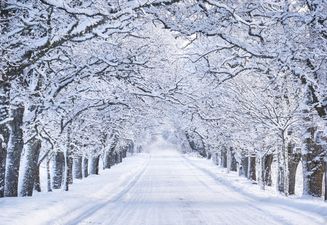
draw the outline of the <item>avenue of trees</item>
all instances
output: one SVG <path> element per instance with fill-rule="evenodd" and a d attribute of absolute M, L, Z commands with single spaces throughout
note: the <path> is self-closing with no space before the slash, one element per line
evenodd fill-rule
<path fill-rule="evenodd" d="M 185 150 L 192 149 L 209 158 L 213 157 L 218 164 L 258 182 L 262 188 L 272 185 L 272 163 L 277 163 L 277 175 L 276 188 L 286 195 L 294 194 L 296 169 L 301 160 L 303 168 L 303 194 L 320 197 L 327 184 L 326 174 L 327 163 L 327 2 L 323 0 L 268 0 L 256 1 L 221 0 L 154 0 L 150 1 L 58 0 L 27 0 L 21 1 L 1 0 L 0 8 L 0 196 L 29 196 L 40 189 L 39 167 L 46 164 L 48 175 L 48 191 L 61 188 L 67 190 L 74 179 L 81 179 L 122 161 L 128 151 L 132 153 L 148 142 L 158 126 L 170 124 L 176 129 L 176 136 Z"/>

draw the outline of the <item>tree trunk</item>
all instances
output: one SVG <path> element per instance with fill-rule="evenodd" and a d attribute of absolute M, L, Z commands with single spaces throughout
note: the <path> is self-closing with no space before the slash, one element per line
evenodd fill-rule
<path fill-rule="evenodd" d="M 114 154 L 115 160 L 115 164 L 118 164 L 120 159 L 119 158 L 119 153 L 115 152 Z"/>
<path fill-rule="evenodd" d="M 264 165 L 265 165 L 264 178 L 265 185 L 270 186 L 272 185 L 271 167 L 273 160 L 273 154 L 270 154 L 265 156 L 265 160 Z"/>
<path fill-rule="evenodd" d="M 104 168 L 111 168 L 115 163 L 115 159 L 113 159 L 114 154 L 112 153 L 114 152 L 119 140 L 120 139 L 116 136 L 112 144 L 109 149 L 106 153 L 105 156 L 105 161 L 104 159 L 105 164 Z"/>
<path fill-rule="evenodd" d="M 1 138 L 0 139 L 0 197 L 3 197 L 4 185 L 4 180 L 5 176 L 4 178 L 5 168 L 5 158 L 6 152 L 5 148 L 1 147 L 3 146 L 3 142 Z"/>
<path fill-rule="evenodd" d="M 283 186 L 284 193 L 287 197 L 289 194 L 289 159 L 289 146 L 290 145 L 286 146 L 285 136 L 283 131 L 282 136 L 282 146 L 283 164 L 283 170 L 284 174 L 283 178 L 284 188 Z"/>
<path fill-rule="evenodd" d="M 57 152 L 54 157 L 54 164 L 53 168 L 54 168 L 53 180 L 52 185 L 53 183 L 53 189 L 60 189 L 62 185 L 64 169 L 65 161 L 64 153 L 62 152 Z"/>
<path fill-rule="evenodd" d="M 260 176 L 260 188 L 263 190 L 265 190 L 265 163 L 266 159 L 265 161 L 266 156 L 265 155 L 261 157 L 260 158 L 260 174 L 259 172 Z"/>
<path fill-rule="evenodd" d="M 90 170 L 90 174 L 93 174 L 98 175 L 99 173 L 99 163 L 100 155 L 96 156 L 91 157 Z"/>
<path fill-rule="evenodd" d="M 218 160 L 218 154 L 216 151 L 213 156 L 213 162 L 216 164 L 214 165 L 219 165 Z"/>
<path fill-rule="evenodd" d="M 83 178 L 82 169 L 82 160 L 83 162 L 82 156 L 78 155 L 74 157 L 74 178 L 77 179 L 81 179 Z"/>
<path fill-rule="evenodd" d="M 7 146 L 9 139 L 9 131 L 7 126 L 5 125 L 0 125 L 0 134 L 3 138 L 0 138 L 0 197 L 4 197 L 5 176 L 6 160 L 7 150 Z M 1 84 L 0 82 L 0 121 L 2 121 L 9 117 L 8 113 L 9 105 L 9 98 L 10 84 L 11 83 L 7 82 L 6 83 L 2 82 Z M 4 16 L 5 10 L 0 10 L 0 17 L 4 18 Z M 3 6 L 3 9 L 7 3 L 3 2 L 0 7 Z M 5 29 L 5 27 L 2 28 Z"/>
<path fill-rule="evenodd" d="M 284 172 L 282 164 L 282 152 L 278 146 L 277 151 L 277 180 L 276 184 L 277 186 L 277 190 L 278 192 L 282 192 L 283 194 L 284 190 Z"/>
<path fill-rule="evenodd" d="M 123 151 L 123 158 L 126 158 L 127 156 L 127 152 L 128 150 L 127 149 Z"/>
<path fill-rule="evenodd" d="M 110 169 L 111 166 L 110 161 L 110 152 L 109 151 L 111 150 L 105 152 L 104 161 L 104 169 Z"/>
<path fill-rule="evenodd" d="M 38 163 L 37 167 L 34 181 L 34 190 L 38 192 L 41 192 L 41 188 L 40 177 L 40 171 L 39 173 L 40 169 L 40 165 Z"/>
<path fill-rule="evenodd" d="M 18 196 L 18 180 L 20 163 L 21 155 L 24 143 L 23 142 L 23 134 L 22 127 L 23 123 L 24 107 L 20 106 L 11 110 L 10 115 L 14 120 L 8 123 L 9 134 L 9 138 L 7 150 L 5 176 L 4 196 L 9 197 Z"/>
<path fill-rule="evenodd" d="M 248 178 L 253 181 L 256 181 L 256 157 L 250 156 L 248 158 Z"/>
<path fill-rule="evenodd" d="M 231 168 L 231 160 L 232 162 L 231 156 L 232 152 L 231 154 L 231 150 L 229 147 L 227 150 L 226 157 L 227 161 L 227 165 L 226 169 L 227 173 L 229 173 Z"/>
<path fill-rule="evenodd" d="M 290 154 L 289 161 L 289 189 L 288 194 L 292 195 L 295 194 L 295 190 L 296 176 L 296 171 L 299 163 L 301 159 L 301 154 Z"/>
<path fill-rule="evenodd" d="M 48 158 L 46 163 L 47 177 L 47 190 L 48 192 L 52 192 L 51 179 L 50 163 L 50 159 Z"/>
<path fill-rule="evenodd" d="M 217 165 L 221 167 L 222 167 L 222 151 L 220 151 L 222 150 L 218 151 L 217 156 Z"/>
<path fill-rule="evenodd" d="M 324 200 L 327 201 L 327 160 L 325 155 L 324 170 L 324 188 L 325 186 L 324 191 L 325 191 L 324 194 Z"/>
<path fill-rule="evenodd" d="M 122 163 L 122 158 L 123 160 L 122 153 L 122 152 L 119 152 L 119 163 Z"/>
<path fill-rule="evenodd" d="M 221 165 L 223 168 L 227 168 L 227 152 L 224 148 L 221 152 Z"/>
<path fill-rule="evenodd" d="M 256 157 L 254 156 L 249 156 L 244 159 L 244 170 L 246 177 L 250 180 L 251 180 L 255 181 L 256 179 Z"/>
<path fill-rule="evenodd" d="M 307 130 L 308 136 L 304 142 L 304 150 L 302 155 L 303 173 L 304 173 L 303 180 L 303 195 L 309 195 L 317 197 L 321 197 L 322 193 L 322 185 L 324 170 L 324 161 L 323 156 L 324 154 L 322 146 L 316 144 L 314 140 L 314 136 L 316 129 L 315 127 L 312 127 Z"/>
<path fill-rule="evenodd" d="M 39 171 L 38 160 L 41 147 L 41 142 L 39 139 L 33 138 L 25 145 L 24 150 L 23 158 L 24 164 L 22 165 L 26 168 L 23 168 L 22 173 L 22 183 L 20 193 L 21 196 L 32 196 L 35 182 L 39 176 Z"/>
<path fill-rule="evenodd" d="M 65 179 L 65 191 L 68 191 L 69 189 L 69 185 L 73 183 L 73 157 L 72 157 L 70 152 L 68 152 L 67 154 L 66 152 L 65 166 L 66 164 L 65 172 L 66 172 L 65 177 L 66 181 Z"/>
<path fill-rule="evenodd" d="M 88 158 L 84 157 L 83 160 L 83 175 L 85 178 L 88 177 L 89 173 L 88 172 Z"/>
<path fill-rule="evenodd" d="M 65 161 L 65 171 L 64 190 L 67 191 L 69 190 L 69 185 L 73 183 L 73 158 L 71 134 L 72 133 L 71 126 L 70 124 L 67 128 L 67 133 L 66 131 L 67 137 L 66 142 Z"/>
<path fill-rule="evenodd" d="M 235 171 L 236 173 L 237 169 L 237 163 L 238 165 L 237 161 L 235 157 L 235 152 L 232 152 L 231 155 L 231 165 L 230 169 L 231 171 Z"/>
<path fill-rule="evenodd" d="M 131 155 L 132 154 L 134 153 L 134 146 L 135 148 L 134 143 L 132 140 L 129 140 L 128 143 L 128 148 L 126 152 L 125 151 L 125 156 L 124 156 L 125 158 L 128 151 Z"/>
<path fill-rule="evenodd" d="M 249 162 L 248 157 L 243 157 L 241 161 L 241 166 L 242 164 L 241 168 L 242 166 L 242 172 L 243 170 L 242 175 L 243 175 L 248 178 L 249 177 L 248 172 L 248 166 Z"/>
<path fill-rule="evenodd" d="M 115 164 L 115 156 L 113 152 L 111 152 L 109 156 L 110 158 L 110 167 L 114 166 Z"/>

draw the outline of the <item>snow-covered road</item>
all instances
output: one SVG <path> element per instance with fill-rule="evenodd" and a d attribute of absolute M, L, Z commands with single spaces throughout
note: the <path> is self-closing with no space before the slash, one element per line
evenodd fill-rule
<path fill-rule="evenodd" d="M 88 182 L 77 184 L 79 187 L 64 195 L 65 201 L 52 203 L 55 199 L 36 197 L 36 201 L 42 205 L 34 211 L 30 209 L 34 203 L 30 206 L 27 201 L 16 201 L 16 206 L 24 208 L 30 213 L 20 217 L 23 212 L 12 210 L 8 210 L 9 200 L 2 207 L 0 202 L 0 210 L 4 209 L 13 215 L 4 214 L 8 216 L 0 224 L 18 224 L 25 218 L 35 218 L 31 220 L 25 219 L 23 224 L 86 224 L 127 225 L 209 225 L 229 224 L 233 225 L 242 224 L 260 225 L 285 224 L 307 225 L 314 224 L 327 224 L 325 206 L 318 202 L 316 206 L 313 202 L 306 203 L 296 199 L 288 199 L 281 197 L 260 197 L 235 188 L 219 176 L 218 168 L 207 160 L 186 157 L 174 150 L 166 148 L 150 152 L 149 156 L 145 157 L 133 166 L 133 158 L 127 160 L 126 167 L 122 164 L 112 171 L 114 172 L 95 177 L 93 181 L 95 186 L 91 194 L 83 198 L 83 191 Z M 110 182 L 113 178 L 121 177 L 115 182 L 117 186 L 109 188 Z M 61 197 L 64 192 L 54 193 Z M 96 183 L 101 181 L 101 189 Z M 121 172 L 129 176 L 121 176 Z M 41 211 L 48 212 L 46 216 Z M 16 221 L 14 213 L 18 216 Z"/>

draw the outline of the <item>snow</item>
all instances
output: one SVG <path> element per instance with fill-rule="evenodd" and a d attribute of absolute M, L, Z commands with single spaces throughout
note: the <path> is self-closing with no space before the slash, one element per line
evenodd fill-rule
<path fill-rule="evenodd" d="M 175 147 L 160 142 L 148 147 L 148 153 L 139 154 L 126 158 L 123 162 L 98 176 L 93 176 L 72 185 L 70 192 L 58 191 L 51 193 L 42 193 L 29 198 L 6 198 L 0 199 L 1 225 L 27 224 L 97 224 L 120 225 L 184 225 L 255 224 L 327 224 L 327 204 L 317 199 L 286 198 L 270 191 L 262 191 L 259 186 L 253 184 L 244 178 L 237 176 L 235 172 L 226 173 L 225 169 L 217 167 L 209 160 L 179 153 Z"/>

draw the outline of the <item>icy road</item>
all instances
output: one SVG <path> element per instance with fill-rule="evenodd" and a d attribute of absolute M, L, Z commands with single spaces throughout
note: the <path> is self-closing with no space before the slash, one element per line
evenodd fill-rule
<path fill-rule="evenodd" d="M 94 176 L 74 185 L 70 192 L 61 192 L 39 195 L 31 198 L 1 199 L 0 204 L 0 224 L 75 224 L 138 225 L 211 225 L 228 224 L 232 225 L 243 224 L 259 225 L 288 224 L 304 225 L 317 224 L 326 224 L 327 209 L 324 203 L 301 199 L 287 199 L 283 197 L 270 195 L 258 195 L 246 192 L 242 189 L 237 189 L 221 176 L 223 176 L 219 169 L 208 160 L 186 157 L 171 149 L 162 149 L 145 154 L 128 158 L 124 163 L 117 166 L 99 176 Z"/>

